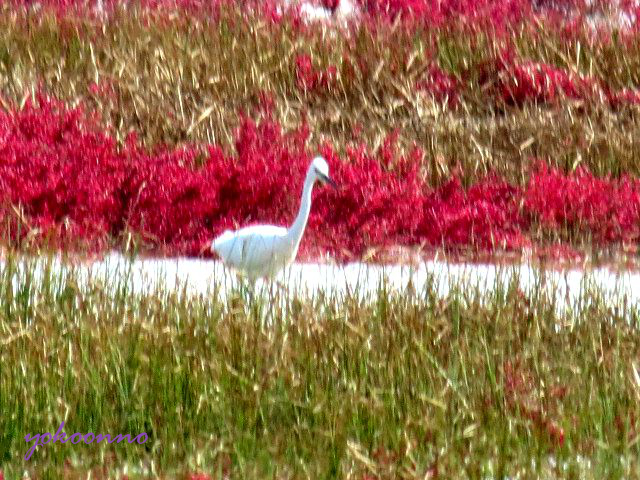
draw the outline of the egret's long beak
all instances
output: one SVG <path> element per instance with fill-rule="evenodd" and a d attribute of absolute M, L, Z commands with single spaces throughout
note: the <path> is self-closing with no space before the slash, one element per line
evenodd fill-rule
<path fill-rule="evenodd" d="M 319 178 L 323 183 L 331 185 L 335 190 L 336 188 L 337 190 L 338 186 L 332 179 L 325 175 L 321 174 L 319 174 Z"/>

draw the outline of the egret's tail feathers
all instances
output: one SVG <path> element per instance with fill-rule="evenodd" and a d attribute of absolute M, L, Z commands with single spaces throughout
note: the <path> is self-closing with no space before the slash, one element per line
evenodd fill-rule
<path fill-rule="evenodd" d="M 242 247 L 242 241 L 237 238 L 235 232 L 227 230 L 218 237 L 212 242 L 211 249 L 225 262 L 233 261 L 233 253 L 239 243 Z"/>
<path fill-rule="evenodd" d="M 219 236 L 212 241 L 211 246 L 211 250 L 215 252 L 216 251 L 217 251 L 219 247 L 225 243 L 231 238 L 233 237 L 233 232 L 230 230 L 226 230 Z"/>

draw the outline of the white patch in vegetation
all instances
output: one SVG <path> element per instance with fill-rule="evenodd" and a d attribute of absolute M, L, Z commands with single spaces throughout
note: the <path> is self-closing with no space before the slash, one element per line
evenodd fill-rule
<path fill-rule="evenodd" d="M 419 296 L 426 291 L 433 291 L 445 299 L 454 292 L 474 298 L 488 297 L 507 288 L 512 282 L 516 282 L 524 295 L 543 292 L 561 310 L 567 308 L 576 313 L 589 306 L 585 304 L 585 294 L 592 292 L 590 299 L 611 308 L 640 306 L 640 272 L 632 271 L 616 272 L 607 268 L 598 268 L 588 271 L 576 269 L 562 271 L 541 269 L 530 265 L 456 264 L 433 259 L 417 266 L 385 266 L 357 263 L 344 265 L 295 263 L 275 277 L 277 288 L 285 287 L 289 296 L 312 297 L 321 293 L 337 299 L 348 295 L 368 299 L 375 298 L 380 289 Z M 52 259 L 23 257 L 15 262 L 14 284 L 17 289 L 27 275 L 32 275 L 34 281 L 42 280 L 47 271 L 61 278 L 72 272 L 84 283 L 97 282 L 115 290 L 124 288 L 131 293 L 153 293 L 159 289 L 192 295 L 218 295 L 224 297 L 229 291 L 237 289 L 241 283 L 237 276 L 225 268 L 219 261 L 195 259 L 137 259 L 132 261 L 117 253 L 112 253 L 100 261 L 70 265 L 62 262 L 58 257 Z M 273 288 L 274 284 L 258 279 L 256 289 Z M 6 266 L 6 260 L 0 260 L 0 275 Z"/>

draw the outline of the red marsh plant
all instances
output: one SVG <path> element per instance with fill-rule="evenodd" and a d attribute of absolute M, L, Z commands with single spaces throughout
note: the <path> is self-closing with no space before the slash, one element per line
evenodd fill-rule
<path fill-rule="evenodd" d="M 127 157 L 117 152 L 114 139 L 100 132 L 94 119 L 87 115 L 81 107 L 68 109 L 62 103 L 39 94 L 36 102 L 28 99 L 21 111 L 0 111 L 0 187 L 3 203 L 19 206 L 27 222 L 11 232 L 12 236 L 38 233 L 43 236 L 51 236 L 58 242 L 82 238 L 101 244 L 108 234 L 116 234 L 122 221 L 124 200 L 121 196 L 120 187 L 127 174 Z"/>
<path fill-rule="evenodd" d="M 547 399 L 537 394 L 537 382 L 532 373 L 521 365 L 521 359 L 513 361 L 505 361 L 502 366 L 502 383 L 505 402 L 508 409 L 531 422 L 537 431 L 547 437 L 552 445 L 559 447 L 563 445 L 565 440 L 565 431 L 556 419 L 559 401 L 566 394 L 553 387 Z"/>
<path fill-rule="evenodd" d="M 491 250 L 498 248 L 510 250 L 522 248 L 529 243 L 525 235 L 527 225 L 519 210 L 520 189 L 494 176 L 487 177 L 471 187 L 468 191 L 464 190 L 458 178 L 454 176 L 451 180 L 427 197 L 424 209 L 424 214 L 419 230 L 419 237 L 431 245 L 462 246 L 472 246 L 481 250 Z"/>
<path fill-rule="evenodd" d="M 298 192 L 309 159 L 304 147 L 308 134 L 304 126 L 290 134 L 283 134 L 279 125 L 267 117 L 259 125 L 244 116 L 236 141 L 236 156 L 225 156 L 219 147 L 209 146 L 202 166 L 196 166 L 197 151 L 195 147 L 149 155 L 144 153 L 136 146 L 129 146 L 129 153 L 134 152 L 138 160 L 128 181 L 127 194 L 130 199 L 130 215 L 128 226 L 135 231 L 139 231 L 155 245 L 165 247 L 167 252 L 198 255 L 215 235 L 225 229 L 261 221 L 286 224 L 290 222 L 298 205 Z"/>
<path fill-rule="evenodd" d="M 360 256 L 368 246 L 385 246 L 395 244 L 413 244 L 417 242 L 416 233 L 422 215 L 425 196 L 425 186 L 419 175 L 422 153 L 417 149 L 404 156 L 397 155 L 395 145 L 396 137 L 391 135 L 376 153 L 372 154 L 363 146 L 347 149 L 346 160 L 342 162 L 328 146 L 323 153 L 332 167 L 332 174 L 340 186 L 338 191 L 323 190 L 319 193 L 309 225 L 311 235 L 318 243 L 329 246 L 331 251 L 344 254 L 348 252 Z"/>
<path fill-rule="evenodd" d="M 525 22 L 539 21 L 543 19 L 558 20 L 562 23 L 583 23 L 586 16 L 601 12 L 618 11 L 627 13 L 632 20 L 638 8 L 631 0 L 619 2 L 610 1 L 588 2 L 584 0 L 555 1 L 540 0 L 357 0 L 366 20 L 381 21 L 385 23 L 393 22 L 400 18 L 407 24 L 417 24 L 431 28 L 460 28 L 476 31 L 489 29 L 494 32 L 506 32 L 516 29 Z M 268 20 L 279 22 L 288 17 L 301 27 L 299 6 L 294 1 L 290 4 L 279 0 L 238 2 L 234 0 L 139 0 L 134 4 L 121 0 L 44 0 L 37 2 L 26 0 L 6 0 L 5 3 L 13 8 L 24 7 L 33 11 L 54 11 L 58 16 L 71 15 L 83 15 L 100 19 L 118 10 L 137 10 L 149 14 L 174 14 L 178 12 L 187 13 L 190 18 L 220 18 L 221 9 L 235 9 L 244 12 L 256 12 Z M 311 4 L 319 4 L 334 12 L 341 0 L 310 0 Z"/>
<path fill-rule="evenodd" d="M 531 14 L 531 2 L 527 0 L 510 0 L 506 1 L 488 0 L 386 0 L 361 0 L 366 12 L 374 16 L 388 19 L 392 21 L 399 17 L 416 21 L 431 27 L 441 27 L 446 24 L 469 25 L 475 24 L 475 28 L 482 23 L 501 29 L 509 25 L 515 25 Z"/>
<path fill-rule="evenodd" d="M 298 208 L 302 182 L 310 156 L 306 146 L 309 133 L 306 124 L 286 133 L 267 111 L 261 123 L 244 116 L 236 136 L 235 154 L 227 155 L 216 145 L 144 150 L 132 134 L 121 147 L 82 106 L 71 108 L 40 94 L 35 100 L 28 100 L 23 107 L 0 113 L 0 202 L 4 207 L 3 235 L 10 241 L 32 240 L 37 243 L 51 240 L 59 247 L 82 241 L 99 250 L 128 230 L 141 236 L 151 248 L 171 254 L 199 255 L 213 237 L 225 229 L 260 222 L 289 224 Z M 438 188 L 429 187 L 421 174 L 424 154 L 418 148 L 400 155 L 396 148 L 397 135 L 391 135 L 375 153 L 362 146 L 348 148 L 342 159 L 326 144 L 322 152 L 330 163 L 332 174 L 341 186 L 339 190 L 317 189 L 301 256 L 311 258 L 323 249 L 342 259 L 360 256 L 370 247 L 419 244 L 490 251 L 497 248 L 517 250 L 529 244 L 528 234 L 534 224 L 554 233 L 567 228 L 601 242 L 638 242 L 640 221 L 640 182 L 633 179 L 597 178 L 582 168 L 569 176 L 542 164 L 532 172 L 526 188 L 512 185 L 492 174 L 465 189 L 456 176 Z"/>
<path fill-rule="evenodd" d="M 146 154 L 131 141 L 128 152 L 134 160 L 129 175 L 124 183 L 123 191 L 128 205 L 126 227 L 138 233 L 153 246 L 167 247 L 173 251 L 197 254 L 202 245 L 206 242 L 218 219 L 218 196 L 217 179 L 209 168 L 198 168 L 196 164 L 198 153 L 197 148 L 184 148 L 172 151 L 161 151 L 155 155 Z"/>
<path fill-rule="evenodd" d="M 174 12 L 178 10 L 192 14 L 217 14 L 223 5 L 235 6 L 240 5 L 234 0 L 137 0 L 134 4 L 121 0 L 43 0 L 36 2 L 29 0 L 6 0 L 2 3 L 15 7 L 22 7 L 36 11 L 44 10 L 53 12 L 60 16 L 71 15 L 93 16 L 97 18 L 120 9 L 140 8 L 148 12 Z"/>
<path fill-rule="evenodd" d="M 637 89 L 629 88 L 617 90 L 609 86 L 603 79 L 582 75 L 547 63 L 521 59 L 511 50 L 504 50 L 493 60 L 476 66 L 475 76 L 478 80 L 478 88 L 489 93 L 497 104 L 515 107 L 521 107 L 526 104 L 540 104 L 559 105 L 567 100 L 581 101 L 585 107 L 597 105 L 607 105 L 614 109 L 640 104 L 640 93 Z M 465 75 L 470 76 L 471 71 L 467 71 Z"/>
<path fill-rule="evenodd" d="M 640 230 L 640 181 L 625 176 L 618 180 L 607 178 L 597 178 L 581 166 L 571 175 L 565 175 L 558 170 L 540 162 L 530 179 L 524 194 L 524 206 L 528 215 L 539 222 L 542 227 L 552 231 L 568 228 L 579 234 L 590 234 L 593 240 L 600 242 L 617 242 L 634 243 L 638 241 Z"/>
<path fill-rule="evenodd" d="M 312 61 L 311 56 L 307 54 L 299 54 L 295 60 L 295 71 L 296 85 L 298 89 L 304 92 L 308 92 L 325 91 L 334 86 L 337 80 L 337 68 L 332 65 L 323 70 L 315 66 Z"/>
<path fill-rule="evenodd" d="M 431 95 L 437 102 L 444 103 L 451 108 L 458 106 L 461 87 L 459 80 L 453 75 L 446 72 L 436 64 L 432 64 L 427 71 L 423 79 L 418 81 L 416 85 L 418 89 Z"/>
<path fill-rule="evenodd" d="M 505 50 L 492 62 L 487 63 L 478 67 L 478 76 L 480 88 L 490 92 L 497 102 L 519 107 L 526 103 L 535 103 L 539 104 L 563 101 L 567 99 L 580 100 L 594 100 L 603 98 L 603 92 L 598 83 L 593 79 L 582 77 L 574 73 L 544 63 L 518 59 L 513 51 Z"/>
<path fill-rule="evenodd" d="M 474 32 L 489 32 L 500 35 L 516 31 L 524 25 L 544 24 L 545 28 L 572 36 L 587 31 L 607 31 L 606 21 L 598 26 L 590 25 L 589 20 L 600 17 L 604 19 L 616 19 L 618 15 L 626 14 L 629 24 L 625 30 L 632 32 L 637 28 L 637 14 L 639 7 L 631 0 L 618 1 L 606 0 L 596 1 L 582 0 L 384 0 L 360 0 L 363 10 L 370 18 L 395 22 L 401 17 L 404 24 L 415 24 L 432 29 L 450 29 Z"/>

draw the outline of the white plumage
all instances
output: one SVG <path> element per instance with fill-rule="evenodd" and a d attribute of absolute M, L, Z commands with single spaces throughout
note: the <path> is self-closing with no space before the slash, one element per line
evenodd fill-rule
<path fill-rule="evenodd" d="M 272 277 L 285 267 L 294 261 L 308 218 L 310 210 L 312 189 L 317 180 L 330 184 L 335 187 L 335 183 L 330 179 L 328 165 L 324 158 L 316 156 L 309 166 L 304 184 L 299 212 L 290 228 L 268 225 L 257 225 L 246 227 L 236 231 L 227 230 L 214 240 L 211 247 L 214 252 L 218 254 L 226 265 L 239 271 L 253 281 L 260 277 Z"/>

